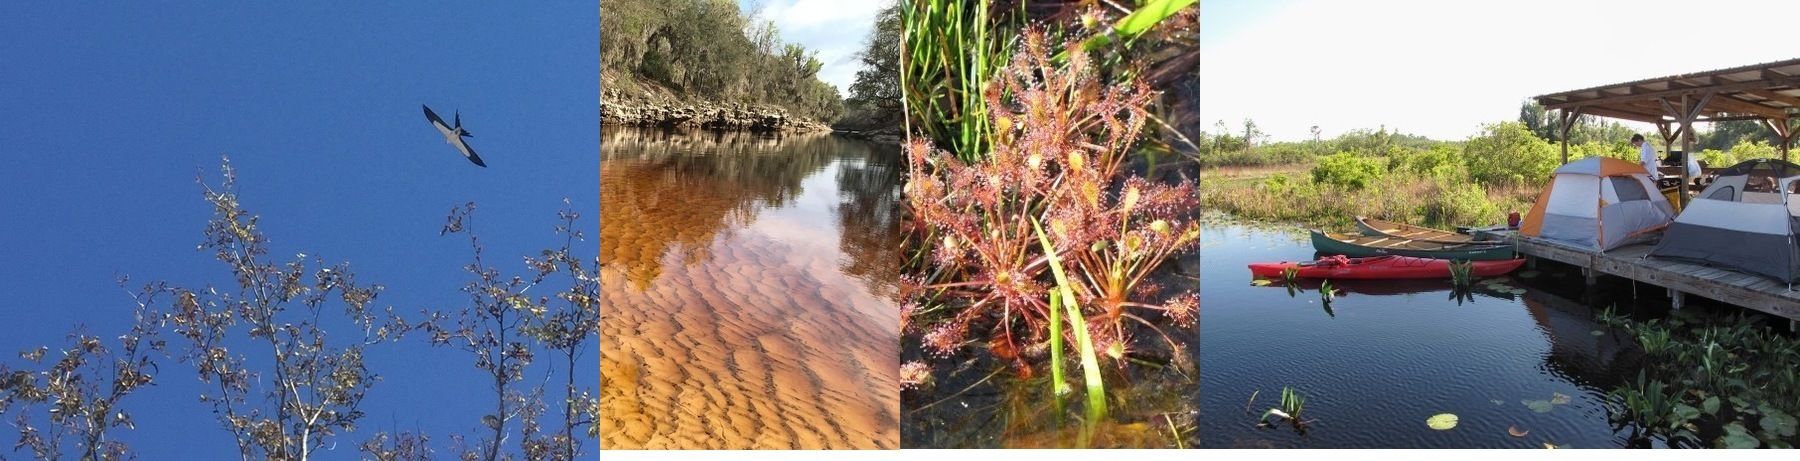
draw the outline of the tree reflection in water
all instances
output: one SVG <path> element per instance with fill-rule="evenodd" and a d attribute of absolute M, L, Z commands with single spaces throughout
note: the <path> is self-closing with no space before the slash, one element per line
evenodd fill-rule
<path fill-rule="evenodd" d="M 898 323 L 891 285 L 898 267 L 899 152 L 823 135 L 776 138 L 734 133 L 678 132 L 603 128 L 601 158 L 602 335 L 601 440 L 608 449 L 898 448 Z"/>

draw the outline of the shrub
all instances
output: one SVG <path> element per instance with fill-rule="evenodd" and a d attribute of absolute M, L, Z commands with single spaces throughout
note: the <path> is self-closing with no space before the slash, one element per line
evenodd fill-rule
<path fill-rule="evenodd" d="M 1310 170 L 1313 181 L 1319 183 L 1340 185 L 1355 189 L 1362 189 L 1384 174 L 1385 164 L 1381 159 L 1364 157 L 1347 152 L 1341 153 L 1320 157 L 1318 163 Z"/>
<path fill-rule="evenodd" d="M 1485 126 L 1481 135 L 1471 138 L 1465 143 L 1464 158 L 1472 179 L 1488 185 L 1513 184 L 1534 184 L 1545 180 L 1560 163 L 1560 152 L 1535 135 L 1520 122 L 1510 121 Z"/>

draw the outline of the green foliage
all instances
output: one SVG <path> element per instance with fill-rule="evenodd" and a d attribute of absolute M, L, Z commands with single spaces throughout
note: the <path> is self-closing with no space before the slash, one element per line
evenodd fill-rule
<path fill-rule="evenodd" d="M 684 94 L 717 101 L 769 104 L 785 107 L 802 116 L 830 122 L 844 114 L 844 104 L 836 88 L 815 78 L 822 65 L 815 53 L 794 44 L 783 45 L 772 23 L 739 11 L 736 3 L 729 0 L 606 0 L 601 7 L 601 68 L 655 83 Z"/>
<path fill-rule="evenodd" d="M 1726 151 L 1712 150 L 1705 150 L 1700 153 L 1698 159 L 1707 163 L 1708 167 L 1719 168 L 1728 167 L 1744 161 L 1761 158 L 1780 158 L 1780 153 L 1776 147 L 1759 141 L 1750 141 L 1746 140 L 1731 146 Z"/>
<path fill-rule="evenodd" d="M 1615 121 L 1610 121 L 1590 115 L 1577 116 L 1567 134 L 1570 146 L 1590 143 L 1609 144 L 1626 144 L 1635 132 Z M 1547 111 L 1534 101 L 1528 100 L 1522 104 L 1518 121 L 1537 137 L 1551 143 L 1556 143 L 1562 140 L 1562 121 L 1559 114 Z"/>
<path fill-rule="evenodd" d="M 1726 447 L 1790 447 L 1797 443 L 1794 414 L 1800 414 L 1800 402 L 1791 397 L 1800 391 L 1800 375 L 1787 360 L 1800 352 L 1800 340 L 1773 330 L 1746 316 L 1718 317 L 1681 316 L 1665 320 L 1655 319 L 1639 321 L 1609 313 L 1599 316 L 1600 321 L 1626 329 L 1649 357 L 1636 380 L 1616 387 L 1610 394 L 1619 405 L 1610 412 L 1613 420 L 1634 426 L 1647 435 L 1661 435 L 1702 445 Z"/>
<path fill-rule="evenodd" d="M 1351 153 L 1343 152 L 1320 158 L 1311 171 L 1312 180 L 1318 183 L 1344 186 L 1354 189 L 1362 189 L 1384 174 L 1385 163 L 1379 159 L 1361 156 Z"/>
<path fill-rule="evenodd" d="M 1754 142 L 1767 144 L 1777 141 L 1770 130 L 1759 121 L 1749 120 L 1734 120 L 1711 123 L 1711 130 L 1701 133 L 1696 142 L 1695 149 L 1700 150 L 1729 150 L 1740 144 Z"/>
<path fill-rule="evenodd" d="M 1560 153 L 1544 140 L 1536 136 L 1522 124 L 1517 122 L 1503 122 L 1485 126 L 1480 135 L 1471 138 L 1464 143 L 1464 158 L 1472 179 L 1489 184 L 1540 184 L 1547 180 L 1552 171 L 1560 165 Z"/>
<path fill-rule="evenodd" d="M 891 3 L 877 13 L 874 28 L 865 41 L 864 49 L 858 56 L 863 65 L 849 91 L 851 96 L 845 101 L 848 111 L 845 122 L 862 127 L 876 127 L 897 126 L 904 114 L 900 84 L 900 44 L 903 39 L 901 27 L 900 6 L 896 3 Z"/>
<path fill-rule="evenodd" d="M 902 20 L 905 39 L 901 61 L 901 77 L 910 129 L 966 162 L 984 157 L 993 128 L 990 123 L 984 86 L 1011 57 L 1017 31 L 1023 26 L 1023 2 L 1018 10 L 1008 10 L 989 0 L 952 0 L 948 1 L 902 1 Z"/>

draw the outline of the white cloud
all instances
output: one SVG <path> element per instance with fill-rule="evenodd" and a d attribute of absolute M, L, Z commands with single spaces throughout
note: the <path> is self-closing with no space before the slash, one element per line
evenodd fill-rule
<path fill-rule="evenodd" d="M 1600 85 L 1800 57 L 1785 44 L 1787 33 L 1775 23 L 1750 19 L 1793 17 L 1800 12 L 1800 2 L 1715 1 L 1702 7 L 1680 1 L 1584 2 L 1529 0 L 1478 3 L 1396 0 L 1341 2 L 1303 0 L 1247 20 L 1231 10 L 1203 10 L 1201 27 L 1230 22 L 1233 34 L 1209 37 L 1201 44 L 1201 113 L 1209 131 L 1218 119 L 1241 130 L 1243 119 L 1250 119 L 1276 140 L 1304 140 L 1316 124 L 1327 138 L 1353 129 L 1385 127 L 1439 139 L 1458 140 L 1478 133 L 1482 124 L 1517 119 L 1519 104 L 1533 96 Z"/>
<path fill-rule="evenodd" d="M 887 3 L 880 0 L 769 0 L 764 4 L 760 19 L 774 21 L 784 43 L 796 43 L 818 52 L 818 59 L 824 64 L 818 76 L 823 81 L 836 86 L 841 94 L 846 94 L 862 65 L 856 56 L 873 27 L 875 14 Z M 749 2 L 740 0 L 739 5 L 748 11 Z"/>

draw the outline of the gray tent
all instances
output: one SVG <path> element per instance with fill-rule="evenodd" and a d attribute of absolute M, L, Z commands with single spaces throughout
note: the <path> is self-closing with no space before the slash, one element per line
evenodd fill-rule
<path fill-rule="evenodd" d="M 1796 246 L 1795 232 L 1800 231 L 1800 197 L 1793 196 L 1800 184 L 1800 165 L 1773 159 L 1758 159 L 1743 162 L 1722 171 L 1716 180 L 1688 205 L 1668 228 L 1659 244 L 1652 250 L 1651 256 L 1692 262 L 1766 276 L 1791 284 L 1800 280 L 1800 247 Z"/>

